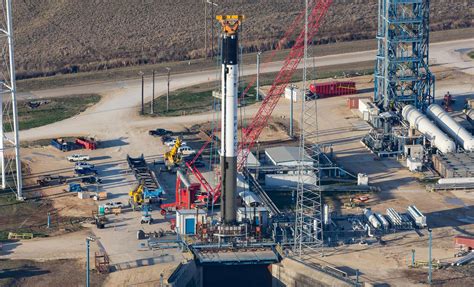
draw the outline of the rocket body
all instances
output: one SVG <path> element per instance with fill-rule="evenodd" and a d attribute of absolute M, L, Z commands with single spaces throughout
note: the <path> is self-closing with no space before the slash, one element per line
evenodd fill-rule
<path fill-rule="evenodd" d="M 221 213 L 222 219 L 225 224 L 232 224 L 236 223 L 237 177 L 237 145 L 238 141 L 237 134 L 237 122 L 238 88 L 239 77 L 238 68 L 238 33 L 230 35 L 222 34 L 222 45 L 223 49 L 222 62 L 222 92 L 221 107 L 222 111 L 221 130 L 221 150 L 220 157 L 222 179 L 221 192 Z"/>

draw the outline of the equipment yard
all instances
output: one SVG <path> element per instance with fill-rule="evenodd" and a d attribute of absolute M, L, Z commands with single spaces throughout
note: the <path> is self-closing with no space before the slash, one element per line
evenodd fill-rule
<path fill-rule="evenodd" d="M 3 189 L 0 193 L 0 286 L 443 286 L 471 286 L 474 278 L 474 187 L 472 155 L 474 151 L 474 126 L 469 115 L 474 108 L 474 47 L 473 28 L 463 29 L 460 38 L 429 43 L 429 0 L 410 1 L 384 0 L 373 6 L 378 12 L 377 51 L 369 50 L 319 55 L 311 43 L 318 38 L 319 25 L 331 10 L 331 0 L 306 0 L 300 11 L 270 52 L 243 55 L 239 45 L 249 46 L 245 23 L 252 21 L 242 15 L 215 15 L 206 20 L 214 26 L 217 66 L 194 67 L 189 60 L 189 70 L 175 72 L 171 69 L 118 79 L 71 85 L 61 84 L 38 90 L 16 92 L 14 68 L 1 83 L 5 91 L 3 101 L 0 174 Z M 2 5 L 7 14 L 5 38 L 11 39 L 11 0 Z M 391 24 L 381 16 L 383 9 L 394 9 Z M 4 54 L 12 60 L 13 47 L 10 42 Z M 204 5 L 209 9 L 225 4 L 207 1 Z M 332 77 L 322 77 L 319 69 L 332 72 Z M 16 111 L 17 97 L 23 106 Z M 374 73 L 364 71 L 375 64 Z M 61 102 L 61 109 L 49 104 Z M 397 5 L 404 16 L 395 13 Z M 353 42 L 356 47 L 366 40 Z"/>

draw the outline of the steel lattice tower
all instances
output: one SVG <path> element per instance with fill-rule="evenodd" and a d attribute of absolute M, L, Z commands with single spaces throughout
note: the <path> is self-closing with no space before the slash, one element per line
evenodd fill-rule
<path fill-rule="evenodd" d="M 308 87 L 308 80 L 315 79 L 314 70 L 314 63 L 312 69 L 308 69 L 308 60 L 311 56 L 311 49 L 312 45 L 308 45 L 308 42 L 312 43 L 312 39 L 308 39 L 308 17 L 309 9 L 308 0 L 306 0 L 305 33 L 305 38 L 303 76 L 303 92 L 302 101 L 301 127 L 299 151 L 298 180 L 296 210 L 295 247 L 294 252 L 302 259 L 323 252 L 322 206 L 319 176 L 319 156 L 320 152 L 317 143 L 318 126 L 317 117 L 317 100 L 306 99 L 305 92 Z M 314 163 L 310 168 L 302 163 L 308 160 L 309 156 Z"/>
<path fill-rule="evenodd" d="M 0 157 L 1 179 L 1 186 L 4 190 L 8 189 L 14 191 L 19 200 L 23 200 L 22 188 L 22 184 L 19 137 L 18 128 L 18 113 L 16 99 L 16 78 L 14 56 L 14 45 L 12 19 L 12 9 L 11 0 L 4 0 L 2 3 L 2 13 L 0 24 L 0 43 L 2 50 L 2 57 L 0 65 L 0 92 L 1 96 L 0 121 Z"/>
<path fill-rule="evenodd" d="M 378 40 L 378 50 L 375 71 L 375 86 L 374 101 L 386 111 L 392 110 L 402 104 L 411 104 L 424 111 L 433 100 L 434 94 L 434 77 L 431 73 L 428 66 L 429 48 L 429 14 L 430 0 L 379 0 L 377 42 Z"/>

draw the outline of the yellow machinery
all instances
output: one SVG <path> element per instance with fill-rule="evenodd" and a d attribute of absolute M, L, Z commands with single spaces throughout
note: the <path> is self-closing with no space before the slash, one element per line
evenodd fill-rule
<path fill-rule="evenodd" d="M 181 148 L 182 140 L 178 137 L 172 149 L 164 154 L 164 158 L 166 166 L 171 167 L 178 164 L 182 161 L 181 154 L 179 151 L 180 146 Z"/>
<path fill-rule="evenodd" d="M 138 186 L 129 192 L 130 200 L 130 202 L 133 206 L 137 205 L 141 205 L 144 201 L 144 195 L 143 197 L 144 190 L 144 186 L 143 184 L 139 184 Z"/>
<path fill-rule="evenodd" d="M 244 19 L 244 15 L 219 15 L 215 18 L 222 24 L 223 30 L 223 32 L 228 35 L 233 35 L 233 34 L 237 33 L 238 30 L 240 25 Z"/>

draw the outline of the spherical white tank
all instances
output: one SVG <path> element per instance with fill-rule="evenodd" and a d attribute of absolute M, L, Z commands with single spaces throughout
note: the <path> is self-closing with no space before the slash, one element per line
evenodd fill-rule
<path fill-rule="evenodd" d="M 456 147 L 454 142 L 433 123 L 429 120 L 427 116 L 418 111 L 413 105 L 408 105 L 403 108 L 402 113 L 403 118 L 409 122 L 411 126 L 415 127 L 419 131 L 424 134 L 431 143 L 439 150 L 444 153 L 451 153 L 455 151 Z"/>
<path fill-rule="evenodd" d="M 427 113 L 428 117 L 432 119 L 443 131 L 447 133 L 457 141 L 467 151 L 474 151 L 474 138 L 471 133 L 470 133 L 456 121 L 440 106 L 436 104 L 433 104 L 428 107 Z"/>

